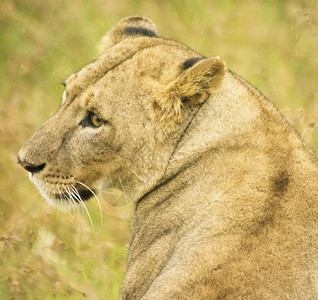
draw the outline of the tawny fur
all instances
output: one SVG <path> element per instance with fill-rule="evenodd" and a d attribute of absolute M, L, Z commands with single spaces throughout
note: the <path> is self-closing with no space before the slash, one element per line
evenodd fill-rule
<path fill-rule="evenodd" d="M 59 111 L 30 138 L 19 152 L 19 161 L 26 168 L 41 166 L 33 175 L 33 180 L 47 199 L 57 205 L 65 199 L 56 199 L 57 191 L 73 183 L 80 192 L 83 188 L 75 183 L 80 181 L 95 190 L 100 186 L 123 188 L 130 200 L 135 202 L 135 213 L 132 224 L 127 271 L 121 288 L 120 299 L 291 299 L 318 299 L 317 238 L 318 164 L 314 155 L 291 125 L 264 96 L 242 78 L 226 69 L 224 62 L 218 57 L 207 59 L 182 44 L 158 37 L 155 26 L 149 19 L 135 17 L 124 19 L 105 36 L 100 45 L 100 53 L 96 60 L 66 80 L 66 98 Z M 96 128 L 88 122 L 92 113 L 105 121 L 102 126 Z"/>

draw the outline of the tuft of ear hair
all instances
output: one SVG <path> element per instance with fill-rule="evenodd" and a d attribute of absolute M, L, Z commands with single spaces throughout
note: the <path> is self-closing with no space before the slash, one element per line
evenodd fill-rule
<path fill-rule="evenodd" d="M 186 105 L 194 105 L 202 103 L 208 98 L 208 96 L 221 86 L 226 70 L 225 62 L 218 57 L 209 58 L 200 60 L 191 67 L 185 70 L 172 82 L 166 86 L 162 96 L 158 98 L 153 106 L 153 107 L 162 111 L 160 112 L 156 112 L 157 116 L 160 113 L 162 119 L 173 117 L 180 119 L 182 107 Z"/>
<path fill-rule="evenodd" d="M 140 36 L 153 37 L 158 37 L 156 27 L 154 23 L 150 19 L 143 17 L 134 16 L 132 17 L 128 17 L 123 19 L 112 28 L 102 39 L 98 47 L 99 49 L 99 53 L 101 53 L 115 45 L 120 42 L 128 38 L 132 38 Z"/>

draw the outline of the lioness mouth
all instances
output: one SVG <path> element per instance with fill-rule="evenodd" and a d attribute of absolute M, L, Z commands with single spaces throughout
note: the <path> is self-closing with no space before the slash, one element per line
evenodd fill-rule
<path fill-rule="evenodd" d="M 85 201 L 90 199 L 90 198 L 94 196 L 94 195 L 91 191 L 87 190 L 77 190 L 77 192 L 67 193 L 63 193 L 55 194 L 54 197 L 58 200 L 74 201 L 78 203 L 82 202 L 80 201 Z M 95 193 L 94 189 L 93 192 Z"/>

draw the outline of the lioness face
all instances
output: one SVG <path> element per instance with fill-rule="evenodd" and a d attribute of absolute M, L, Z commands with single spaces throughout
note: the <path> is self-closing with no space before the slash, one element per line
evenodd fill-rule
<path fill-rule="evenodd" d="M 27 141 L 18 154 L 18 161 L 30 174 L 30 178 L 49 202 L 59 207 L 89 199 L 96 190 L 109 187 L 121 189 L 127 198 L 133 200 L 139 198 L 158 182 L 163 176 L 171 155 L 179 138 L 193 113 L 193 107 L 205 100 L 209 93 L 220 85 L 225 71 L 224 63 L 218 58 L 204 59 L 194 52 L 181 44 L 159 38 L 151 31 L 154 25 L 147 19 L 136 18 L 122 20 L 104 39 L 104 48 L 96 60 L 68 78 L 65 82 L 65 89 L 61 106 L 55 115 L 50 119 Z M 135 27 L 128 27 L 132 22 Z M 134 28 L 133 32 L 126 28 Z"/>
<path fill-rule="evenodd" d="M 25 144 L 19 153 L 19 161 L 30 173 L 30 178 L 49 202 L 60 207 L 61 203 L 70 202 L 77 202 L 90 198 L 93 194 L 88 188 L 95 190 L 102 185 L 126 189 L 125 193 L 132 194 L 140 192 L 148 185 L 152 184 L 164 169 L 169 154 L 154 134 L 155 130 L 150 121 L 151 117 L 145 104 L 149 99 L 149 88 L 141 81 L 136 79 L 136 64 L 130 61 L 126 61 L 120 66 L 106 74 L 96 82 L 86 83 L 88 88 L 82 89 L 78 88 L 78 79 L 83 80 L 87 67 L 67 79 L 61 107 L 55 115 L 42 126 Z M 150 152 L 160 151 L 160 161 Z M 90 67 L 94 68 L 94 62 Z"/>

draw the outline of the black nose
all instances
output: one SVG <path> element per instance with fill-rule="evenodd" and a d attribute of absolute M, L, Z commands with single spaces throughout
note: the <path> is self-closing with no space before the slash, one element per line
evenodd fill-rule
<path fill-rule="evenodd" d="M 46 163 L 41 164 L 37 165 L 30 163 L 26 161 L 22 160 L 18 157 L 18 163 L 25 169 L 29 172 L 33 173 L 37 173 L 41 171 L 45 168 L 46 164 Z"/>

